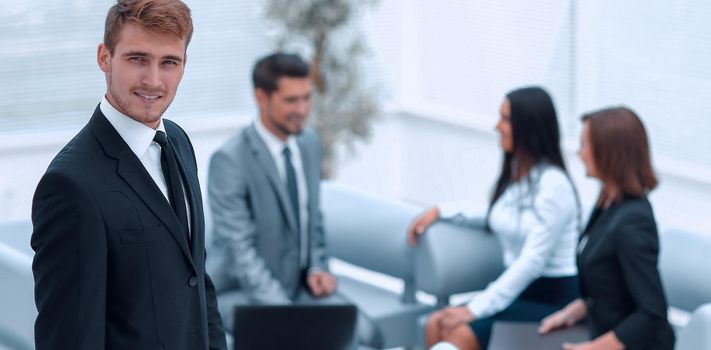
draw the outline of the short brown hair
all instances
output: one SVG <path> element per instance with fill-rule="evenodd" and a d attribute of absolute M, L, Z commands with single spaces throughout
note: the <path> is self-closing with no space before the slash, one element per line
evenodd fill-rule
<path fill-rule="evenodd" d="M 186 50 L 192 36 L 193 28 L 190 9 L 186 4 L 179 0 L 119 0 L 108 11 L 105 23 L 104 44 L 112 55 L 113 55 L 118 38 L 123 25 L 128 22 L 132 22 L 151 32 L 172 35 L 181 39 L 186 38 Z"/>
<path fill-rule="evenodd" d="M 658 182 L 652 166 L 649 145 L 646 130 L 641 120 L 633 111 L 626 107 L 614 107 L 592 112 L 583 116 L 583 122 L 587 122 L 594 161 L 601 179 L 614 185 L 619 192 L 614 194 L 602 192 L 600 201 L 617 200 L 624 194 L 643 196 L 657 186 Z"/>

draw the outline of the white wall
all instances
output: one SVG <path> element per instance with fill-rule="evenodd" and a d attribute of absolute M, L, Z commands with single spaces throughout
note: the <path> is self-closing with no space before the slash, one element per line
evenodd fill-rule
<path fill-rule="evenodd" d="M 372 11 L 366 11 L 362 24 L 371 48 L 367 72 L 370 79 L 381 83 L 383 98 L 391 104 L 385 117 L 377 124 L 372 141 L 358 147 L 357 156 L 342 155 L 337 179 L 352 186 L 425 205 L 464 198 L 485 209 L 490 187 L 500 167 L 500 154 L 493 128 L 500 99 L 506 90 L 529 82 L 548 85 L 558 105 L 566 147 L 566 156 L 586 208 L 592 204 L 598 184 L 585 178 L 576 152 L 579 113 L 611 103 L 626 102 L 639 109 L 643 120 L 649 120 L 653 154 L 661 180 L 660 188 L 651 195 L 661 225 L 711 232 L 711 223 L 706 223 L 706 205 L 711 202 L 711 168 L 704 146 L 710 139 L 705 136 L 711 124 L 703 114 L 709 111 L 707 99 L 701 98 L 711 79 L 709 66 L 699 63 L 709 54 L 708 45 L 697 45 L 711 35 L 702 19 L 711 9 L 706 1 L 684 0 L 674 3 L 651 3 L 644 6 L 610 0 L 590 2 L 548 0 L 534 4 L 518 0 L 496 2 L 451 0 L 446 6 L 426 1 L 384 0 Z M 68 141 L 78 128 L 53 132 L 20 131 L 0 134 L 0 220 L 29 217 L 33 189 L 53 155 Z M 225 36 L 225 45 L 237 47 L 247 55 L 225 71 L 235 74 L 235 93 L 243 97 L 231 102 L 236 109 L 224 114 L 249 114 L 234 118 L 205 116 L 180 122 L 190 133 L 196 148 L 203 180 L 210 153 L 252 117 L 246 77 L 251 59 L 268 48 L 263 26 L 243 24 L 248 28 L 238 31 L 201 26 L 203 35 L 213 34 L 213 30 Z M 646 83 L 639 75 L 654 76 L 655 81 L 637 88 L 611 89 L 619 86 L 617 68 L 631 73 L 623 77 L 631 84 Z M 216 1 L 195 8 L 196 23 L 203 19 L 226 4 Z M 258 0 L 234 7 L 258 23 Z M 215 77 L 197 72 L 187 73 L 185 83 L 203 84 Z M 193 46 L 207 45 L 196 30 Z M 648 21 L 660 18 L 666 19 L 648 29 Z M 653 107 L 657 101 L 672 101 L 660 109 Z M 195 55 L 193 68 L 200 68 L 201 55 Z M 635 73 L 635 62 L 642 62 L 643 71 Z M 191 103 L 179 94 L 176 103 Z M 658 40 L 666 52 L 656 50 Z M 637 10 L 645 16 L 629 16 Z"/>
<path fill-rule="evenodd" d="M 24 147 L 10 146 L 0 147 L 0 220 L 29 218 L 32 193 L 43 171 L 59 148 L 53 143 Z M 9 141 L 7 135 L 2 141 Z"/>
<path fill-rule="evenodd" d="M 29 218 L 31 213 L 31 203 L 34 190 L 39 180 L 54 156 L 77 132 L 78 128 L 59 132 L 25 133 L 18 133 L 10 135 L 4 135 L 0 141 L 0 220 Z M 210 155 L 242 126 L 251 120 L 251 116 L 244 115 L 235 117 L 211 118 L 205 120 L 190 120 L 180 123 L 189 133 L 196 152 L 201 183 L 204 192 L 208 164 Z"/>
<path fill-rule="evenodd" d="M 355 155 L 341 157 L 337 180 L 359 188 L 393 198 L 398 198 L 425 206 L 447 201 L 469 201 L 484 212 L 491 187 L 500 169 L 501 154 L 498 145 L 498 138 L 491 128 L 486 130 L 411 113 L 394 112 L 378 125 L 373 140 L 368 144 L 360 144 Z M 711 235 L 711 222 L 707 219 L 708 205 L 711 201 L 711 184 L 678 175 L 680 170 L 657 167 L 660 185 L 650 196 L 661 229 L 673 227 L 701 232 Z M 585 176 L 583 165 L 576 153 L 578 142 L 574 137 L 564 142 L 564 154 L 568 168 L 580 193 L 586 219 L 600 189 L 598 182 Z"/>
<path fill-rule="evenodd" d="M 491 187 L 499 171 L 501 156 L 493 126 L 485 130 L 410 112 L 390 111 L 375 125 L 373 137 L 368 143 L 359 143 L 353 155 L 341 149 L 335 180 L 371 192 L 425 206 L 448 201 L 466 200 L 485 211 Z M 29 218 L 31 210 L 31 200 L 36 184 L 52 158 L 76 131 L 58 133 L 8 135 L 0 141 L 0 220 Z M 680 169 L 669 170 L 657 167 L 661 186 L 650 195 L 661 228 L 674 227 L 702 232 L 711 235 L 711 222 L 707 220 L 708 205 L 711 201 L 711 184 L 677 175 Z M 186 121 L 183 125 L 190 135 L 197 153 L 201 184 L 205 188 L 208 162 L 211 153 L 251 120 L 251 116 L 244 115 L 230 118 Z M 589 211 L 599 190 L 597 182 L 585 177 L 582 164 L 576 154 L 578 140 L 570 139 L 565 141 L 565 155 L 568 166 L 580 193 L 584 208 Z"/>
<path fill-rule="evenodd" d="M 711 234 L 711 223 L 706 218 L 711 196 L 711 168 L 706 145 L 709 141 L 708 99 L 701 96 L 711 84 L 711 66 L 699 63 L 711 55 L 708 44 L 711 33 L 703 20 L 711 11 L 708 1 L 688 0 L 639 4 L 609 0 L 591 2 L 569 1 L 544 1 L 535 3 L 512 0 L 496 2 L 451 0 L 447 6 L 433 2 L 393 0 L 384 2 L 367 19 L 365 28 L 380 72 L 387 72 L 382 81 L 394 108 L 378 126 L 371 144 L 362 144 L 355 157 L 342 156 L 338 177 L 340 181 L 371 191 L 425 205 L 466 198 L 484 211 L 492 183 L 500 168 L 500 154 L 493 128 L 504 92 L 524 84 L 542 84 L 552 92 L 558 109 L 568 167 L 580 192 L 584 208 L 589 211 L 597 195 L 599 183 L 585 177 L 583 167 L 576 154 L 581 113 L 614 104 L 626 103 L 638 111 L 650 134 L 653 159 L 661 184 L 650 196 L 661 227 L 677 227 Z"/>

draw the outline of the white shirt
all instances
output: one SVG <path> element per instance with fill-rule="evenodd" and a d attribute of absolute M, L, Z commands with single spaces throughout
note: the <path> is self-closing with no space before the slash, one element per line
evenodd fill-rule
<path fill-rule="evenodd" d="M 161 131 L 166 132 L 162 117 L 158 126 L 155 130 L 119 112 L 104 96 L 100 104 L 100 110 L 140 161 L 148 173 L 160 190 L 168 202 L 170 202 L 167 185 L 161 167 L 161 148 L 159 144 L 153 141 L 156 131 Z M 190 206 L 185 198 L 186 204 L 188 223 L 188 229 L 190 232 Z M 183 186 L 185 194 L 185 186 Z"/>
<path fill-rule="evenodd" d="M 288 146 L 291 152 L 291 161 L 295 171 L 299 201 L 300 235 L 300 261 L 302 267 L 307 266 L 308 232 L 308 191 L 300 149 L 293 134 L 288 136 L 286 142 L 283 141 L 269 131 L 263 124 L 258 117 L 254 124 L 258 134 L 265 143 L 275 163 L 279 175 L 286 189 L 286 180 L 285 157 L 283 153 L 284 148 Z"/>
<path fill-rule="evenodd" d="M 575 261 L 575 252 L 578 235 L 578 206 L 572 185 L 563 171 L 555 166 L 536 166 L 529 172 L 531 187 L 527 177 L 510 185 L 492 207 L 489 218 L 489 226 L 498 239 L 502 247 L 505 271 L 481 293 L 477 294 L 467 305 L 471 313 L 479 319 L 490 316 L 506 308 L 535 280 L 540 277 L 557 277 L 574 276 L 577 272 Z M 452 206 L 442 206 L 440 215 L 444 218 L 460 215 Z"/>

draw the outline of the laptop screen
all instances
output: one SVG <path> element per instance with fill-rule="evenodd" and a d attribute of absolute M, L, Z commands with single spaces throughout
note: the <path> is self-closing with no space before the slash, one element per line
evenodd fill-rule
<path fill-rule="evenodd" d="M 332 350 L 349 349 L 354 348 L 354 339 L 357 315 L 357 308 L 353 305 L 247 305 L 235 307 L 233 328 L 234 350 L 293 349 Z"/>

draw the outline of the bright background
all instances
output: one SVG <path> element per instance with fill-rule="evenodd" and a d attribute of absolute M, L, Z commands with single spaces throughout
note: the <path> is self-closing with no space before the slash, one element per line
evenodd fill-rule
<path fill-rule="evenodd" d="M 424 205 L 462 199 L 484 210 L 491 185 L 500 167 L 500 153 L 494 128 L 501 99 L 508 90 L 527 84 L 543 84 L 553 95 L 558 109 L 567 160 L 585 207 L 590 208 L 598 190 L 597 183 L 585 178 L 577 154 L 581 113 L 610 105 L 625 104 L 636 110 L 649 128 L 655 165 L 661 179 L 660 188 L 651 195 L 660 226 L 682 228 L 711 234 L 707 211 L 711 198 L 711 104 L 707 95 L 711 92 L 711 2 L 703 0 L 650 1 L 564 1 L 384 0 L 376 7 L 363 13 L 352 25 L 363 32 L 371 49 L 364 64 L 368 81 L 377 83 L 385 108 L 369 142 L 359 144 L 354 153 L 340 152 L 336 180 L 371 192 Z M 95 62 L 96 46 L 102 39 L 104 15 L 112 1 L 80 0 L 0 0 L 0 203 L 0 220 L 29 218 L 32 191 L 52 157 L 88 119 L 105 89 L 104 79 Z M 166 117 L 179 121 L 191 135 L 204 179 L 210 154 L 256 115 L 248 76 L 254 59 L 273 50 L 274 27 L 262 19 L 262 1 L 187 0 L 193 11 L 196 31 L 189 49 L 188 67 L 177 97 Z"/>

